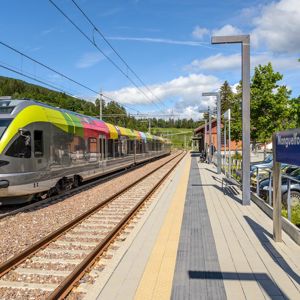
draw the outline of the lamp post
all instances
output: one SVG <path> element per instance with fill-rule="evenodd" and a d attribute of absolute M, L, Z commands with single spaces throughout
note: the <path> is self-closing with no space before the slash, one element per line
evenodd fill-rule
<path fill-rule="evenodd" d="M 208 151 L 208 162 L 211 163 L 212 157 L 211 152 L 212 136 L 212 131 L 211 114 L 209 106 L 208 108 L 208 118 L 209 116 L 208 125 L 209 134 Z"/>
<path fill-rule="evenodd" d="M 224 168 L 225 176 L 228 174 L 226 168 L 226 163 L 227 165 L 226 158 L 227 153 L 226 150 L 227 145 L 226 142 L 226 120 L 224 120 Z"/>
<path fill-rule="evenodd" d="M 225 150 L 226 148 L 226 121 L 228 121 L 228 152 L 229 160 L 228 167 L 228 171 L 227 173 L 230 178 L 231 176 L 231 109 L 228 109 L 224 114 L 225 133 Z M 226 158 L 226 153 L 225 156 Z"/>
<path fill-rule="evenodd" d="M 205 120 L 204 138 L 204 144 L 205 152 L 208 153 L 208 160 L 209 164 L 211 162 L 210 151 L 207 152 L 206 143 L 207 145 L 207 137 L 206 139 L 207 132 L 207 128 L 209 132 L 209 140 L 208 142 L 210 146 L 212 140 L 211 131 L 211 118 L 210 109 L 208 106 L 208 110 L 198 110 L 199 113 L 204 113 L 208 112 L 209 120 L 208 125 L 208 129 L 207 126 L 207 121 L 205 118 L 204 122 Z"/>
<path fill-rule="evenodd" d="M 204 149 L 206 154 L 206 149 L 207 151 L 206 147 L 207 139 L 206 140 L 207 130 L 207 121 L 205 118 L 205 123 L 204 138 Z"/>
<path fill-rule="evenodd" d="M 217 99 L 217 173 L 220 174 L 221 174 L 221 112 L 220 93 L 218 92 L 205 92 L 207 93 L 202 93 L 202 96 L 215 96 Z M 210 145 L 211 143 L 211 120 L 210 122 Z"/>
<path fill-rule="evenodd" d="M 237 43 L 241 44 L 242 56 L 242 121 L 242 142 L 243 146 L 242 153 L 242 195 L 243 193 L 242 201 L 243 205 L 250 205 L 250 35 L 239 35 L 235 36 L 213 36 L 211 42 L 213 44 L 218 44 Z"/>

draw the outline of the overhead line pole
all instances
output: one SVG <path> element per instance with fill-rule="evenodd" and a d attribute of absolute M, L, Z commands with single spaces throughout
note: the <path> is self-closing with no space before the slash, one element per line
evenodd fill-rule
<path fill-rule="evenodd" d="M 75 0 L 71 0 L 73 3 L 87 20 L 94 29 L 97 33 L 98 32 L 103 39 L 109 46 L 124 64 L 132 73 L 139 81 L 155 98 L 166 108 L 167 108 L 165 105 L 152 91 L 137 74 L 128 64 L 118 52 L 107 39 L 104 35 L 99 29 L 92 21 L 83 10 L 77 3 Z"/>
<path fill-rule="evenodd" d="M 77 85 L 98 95 L 99 93 L 93 89 L 77 81 L 47 65 L 29 56 L 23 52 L 1 41 L 0 40 L 0 44 L 5 47 L 16 53 L 17 53 L 31 61 L 47 69 L 72 82 Z M 53 88 L 62 92 L 67 92 L 63 90 L 54 86 L 55 85 L 48 84 L 40 80 L 35 79 L 35 78 L 13 69 L 8 67 L 2 66 L 2 67 L 7 69 L 10 71 L 18 74 L 43 84 Z M 139 112 L 138 110 L 134 109 L 129 106 L 122 104 L 125 107 L 129 109 L 134 111 Z M 69 93 L 66 93 L 71 96 L 75 98 L 74 96 Z M 109 99 L 112 100 L 114 99 Z"/>
<path fill-rule="evenodd" d="M 100 92 L 100 104 L 99 102 L 100 110 L 100 120 L 102 120 L 102 101 L 103 103 L 102 98 L 102 89 Z"/>

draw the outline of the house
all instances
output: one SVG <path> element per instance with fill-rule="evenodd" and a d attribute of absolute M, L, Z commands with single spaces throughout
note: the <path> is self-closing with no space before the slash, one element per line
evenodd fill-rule
<path fill-rule="evenodd" d="M 209 125 L 207 121 L 207 125 L 206 134 L 205 133 L 205 124 L 202 125 L 194 130 L 194 135 L 193 140 L 196 145 L 197 151 L 198 149 L 200 153 L 203 150 L 207 149 L 209 142 Z M 230 145 L 229 146 L 228 133 L 228 128 L 227 126 L 226 139 L 226 151 L 231 150 L 231 151 L 240 150 L 242 149 L 242 141 L 230 141 Z M 212 122 L 212 144 L 216 150 L 217 148 L 217 121 L 216 119 L 212 119 L 211 124 Z M 224 127 L 222 123 L 221 125 L 221 151 L 225 151 L 224 131 Z"/>

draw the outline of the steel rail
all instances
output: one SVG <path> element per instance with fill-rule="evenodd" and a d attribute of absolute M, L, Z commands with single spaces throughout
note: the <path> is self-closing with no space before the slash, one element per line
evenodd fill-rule
<path fill-rule="evenodd" d="M 98 204 L 69 222 L 46 236 L 27 248 L 21 252 L 15 255 L 6 261 L 0 264 L 0 277 L 4 276 L 7 273 L 13 268 L 15 267 L 37 252 L 42 248 L 48 245 L 57 239 L 68 231 L 74 227 L 83 220 L 87 218 L 94 213 L 109 203 L 113 201 L 118 197 L 137 184 L 157 171 L 170 162 L 175 159 L 183 153 L 183 151 L 166 162 L 150 172 L 144 176 L 136 180 L 132 183 L 122 189 L 112 196 Z"/>
<path fill-rule="evenodd" d="M 185 156 L 187 151 L 181 158 L 159 181 L 140 201 L 131 210 L 116 226 L 95 248 L 72 272 L 69 276 L 67 276 L 63 282 L 46 298 L 49 300 L 60 299 L 64 299 L 68 295 L 75 285 L 80 279 L 92 266 L 96 261 L 107 249 L 113 240 L 123 231 L 126 226 L 130 221 L 136 214 L 144 204 L 153 194 L 161 185 L 169 175 L 175 168 Z"/>
<path fill-rule="evenodd" d="M 160 156 L 155 156 L 150 158 L 145 161 L 140 162 L 136 162 L 135 164 L 125 166 L 120 169 L 113 171 L 103 175 L 101 174 L 94 179 L 90 179 L 83 183 L 79 186 L 63 192 L 57 195 L 49 197 L 43 200 L 39 200 L 24 206 L 8 212 L 1 214 L 0 212 L 0 220 L 5 218 L 25 211 L 30 210 L 44 204 L 50 204 L 54 202 L 58 202 L 62 198 L 66 196 L 72 196 L 82 192 L 90 188 L 92 188 L 100 184 L 108 181 L 140 168 L 148 164 L 148 163 L 156 161 L 169 155 L 167 153 Z M 0 205 L 0 210 L 2 208 Z"/>

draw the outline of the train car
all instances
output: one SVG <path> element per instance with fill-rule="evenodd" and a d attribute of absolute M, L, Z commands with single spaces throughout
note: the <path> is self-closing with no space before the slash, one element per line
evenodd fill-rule
<path fill-rule="evenodd" d="M 64 190 L 78 186 L 81 182 L 145 161 L 170 153 L 170 144 L 167 140 L 150 134 L 112 125 L 95 118 L 62 109 L 52 107 L 33 100 L 17 100 L 8 99 L 0 101 L 0 204 L 14 204 L 29 201 L 36 197 L 44 197 L 59 193 Z"/>

